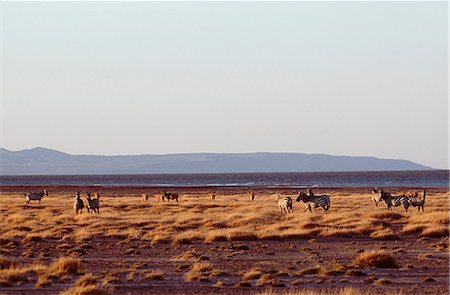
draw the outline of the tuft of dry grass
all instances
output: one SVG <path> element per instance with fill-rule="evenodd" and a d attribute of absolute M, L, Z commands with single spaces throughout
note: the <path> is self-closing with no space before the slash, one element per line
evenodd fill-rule
<path fill-rule="evenodd" d="M 16 266 L 16 263 L 13 261 L 5 257 L 1 256 L 0 257 L 0 270 L 8 269 Z"/>
<path fill-rule="evenodd" d="M 185 273 L 184 277 L 185 281 L 206 281 L 208 276 L 210 275 L 212 270 L 212 266 L 210 263 L 206 262 L 195 262 L 191 267 L 188 272 Z"/>
<path fill-rule="evenodd" d="M 449 235 L 449 228 L 446 226 L 442 226 L 438 225 L 436 226 L 431 226 L 424 229 L 420 235 L 421 237 L 440 238 L 448 237 Z"/>
<path fill-rule="evenodd" d="M 395 234 L 393 230 L 389 228 L 385 228 L 385 229 L 378 230 L 371 233 L 370 236 L 372 239 L 379 240 L 398 240 L 399 238 L 400 237 L 396 234 Z"/>
<path fill-rule="evenodd" d="M 243 274 L 242 276 L 244 280 L 248 281 L 249 280 L 257 279 L 261 277 L 262 273 L 259 269 L 255 269 L 248 271 L 244 273 Z"/>
<path fill-rule="evenodd" d="M 75 275 L 78 274 L 81 270 L 81 263 L 79 259 L 68 257 L 60 257 L 54 262 L 50 265 L 48 269 L 48 275 L 61 276 Z"/>
<path fill-rule="evenodd" d="M 85 286 L 74 286 L 60 293 L 62 295 L 107 295 L 108 293 L 107 291 L 95 285 L 89 285 Z"/>
<path fill-rule="evenodd" d="M 398 220 L 403 218 L 404 217 L 402 214 L 394 212 L 389 211 L 385 211 L 383 212 L 377 212 L 370 215 L 371 218 L 380 219 Z"/>
<path fill-rule="evenodd" d="M 391 268 L 397 268 L 398 266 L 394 258 L 382 250 L 375 250 L 362 253 L 357 257 L 353 261 L 353 265 L 367 268 L 368 267 Z"/>
<path fill-rule="evenodd" d="M 144 271 L 143 274 L 143 278 L 146 280 L 163 280 L 164 278 L 165 273 L 163 271 L 157 270 L 152 270 L 148 271 Z"/>

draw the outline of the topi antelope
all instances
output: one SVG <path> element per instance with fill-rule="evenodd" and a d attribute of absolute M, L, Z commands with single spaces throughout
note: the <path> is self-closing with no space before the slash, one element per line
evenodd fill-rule
<path fill-rule="evenodd" d="M 249 191 L 251 192 L 248 192 L 248 195 L 251 202 L 254 202 L 255 198 L 255 193 L 253 191 Z"/>
<path fill-rule="evenodd" d="M 215 192 L 211 192 L 207 194 L 207 196 L 210 200 L 211 202 L 215 200 L 216 195 Z"/>

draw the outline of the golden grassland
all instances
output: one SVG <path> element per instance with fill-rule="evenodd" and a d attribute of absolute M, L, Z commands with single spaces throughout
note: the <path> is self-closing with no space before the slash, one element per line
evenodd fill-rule
<path fill-rule="evenodd" d="M 427 198 L 425 213 L 418 213 L 413 209 L 406 213 L 400 206 L 389 212 L 381 205 L 375 207 L 370 201 L 370 195 L 356 194 L 349 196 L 331 195 L 332 203 L 330 213 L 324 214 L 319 208 L 315 213 L 303 212 L 303 203 L 294 203 L 294 214 L 281 215 L 275 201 L 275 195 L 258 196 L 256 202 L 250 204 L 246 195 L 218 196 L 213 203 L 205 197 L 185 194 L 182 202 L 157 202 L 151 199 L 143 205 L 138 197 L 101 197 L 101 214 L 90 214 L 84 209 L 83 214 L 77 215 L 72 207 L 72 196 L 64 195 L 45 197 L 41 204 L 24 205 L 23 197 L 14 195 L 2 196 L 0 223 L 0 235 L 3 239 L 22 238 L 24 242 L 49 238 L 55 239 L 81 241 L 95 237 L 119 237 L 144 240 L 154 244 L 163 243 L 183 244 L 198 241 L 209 243 L 217 241 L 227 241 L 305 238 L 367 236 L 373 239 L 395 239 L 402 234 L 439 238 L 448 236 L 449 212 L 448 194 L 443 193 Z"/>
<path fill-rule="evenodd" d="M 224 243 L 244 242 L 289 241 L 316 239 L 330 240 L 344 238 L 351 238 L 378 241 L 394 241 L 405 238 L 412 239 L 426 238 L 435 239 L 435 251 L 447 251 L 449 230 L 449 193 L 439 193 L 428 196 L 424 213 L 419 213 L 412 207 L 407 213 L 400 206 L 389 212 L 383 205 L 376 206 L 370 201 L 371 194 L 343 194 L 331 193 L 331 210 L 326 214 L 319 209 L 315 212 L 304 212 L 304 204 L 294 202 L 294 213 L 281 215 L 273 194 L 257 195 L 253 203 L 249 201 L 247 194 L 217 195 L 213 202 L 204 194 L 182 194 L 182 202 L 161 202 L 151 199 L 143 203 L 138 195 L 115 197 L 101 196 L 100 214 L 90 214 L 84 209 L 83 214 L 77 215 L 72 207 L 74 196 L 61 194 L 44 197 L 41 203 L 26 205 L 23 195 L 3 193 L 0 197 L 0 246 L 8 246 L 13 250 L 15 244 L 30 245 L 49 240 L 56 248 L 70 248 L 69 256 L 57 258 L 46 264 L 33 263 L 34 255 L 26 247 L 20 257 L 12 257 L 10 252 L 2 250 L 0 258 L 0 286 L 9 287 L 27 283 L 32 279 L 35 288 L 44 288 L 56 282 L 69 282 L 70 288 L 65 288 L 64 294 L 102 294 L 109 290 L 103 286 L 125 279 L 112 272 L 100 278 L 97 274 L 84 273 L 82 257 L 87 250 L 85 242 L 106 239 L 114 241 L 140 241 L 153 246 L 163 245 L 173 247 L 196 244 L 209 245 L 218 247 Z M 277 286 L 280 273 L 275 274 L 267 273 L 261 268 L 250 267 L 237 273 L 230 273 L 225 267 L 219 268 L 194 251 L 183 251 L 171 259 L 175 262 L 188 261 L 192 263 L 179 268 L 185 282 L 201 282 L 229 276 L 241 277 L 236 287 L 246 288 L 252 281 L 257 286 Z M 287 275 L 354 276 L 365 275 L 364 268 L 395 268 L 400 267 L 391 255 L 378 248 L 368 252 L 356 253 L 349 263 L 353 268 L 338 263 L 315 265 Z M 131 269 L 126 276 L 125 281 L 146 280 L 165 280 L 166 272 L 157 269 L 145 270 Z M 334 289 L 332 294 L 372 294 L 353 288 Z M 319 290 L 288 290 L 282 294 L 326 294 Z M 389 284 L 389 280 L 375 278 L 372 283 L 380 285 Z M 290 282 L 293 287 L 303 283 L 300 279 Z M 215 287 L 222 288 L 223 280 L 216 280 Z M 128 254 L 139 253 L 139 249 L 130 248 Z M 301 250 L 307 254 L 312 250 L 305 247 Z M 263 291 L 259 294 L 273 294 L 274 291 Z M 46 253 L 44 248 L 39 255 L 46 257 Z M 392 294 L 401 294 L 396 291 L 388 291 Z M 22 263 L 22 259 L 27 259 L 28 263 Z M 405 250 L 398 248 L 398 254 Z"/>

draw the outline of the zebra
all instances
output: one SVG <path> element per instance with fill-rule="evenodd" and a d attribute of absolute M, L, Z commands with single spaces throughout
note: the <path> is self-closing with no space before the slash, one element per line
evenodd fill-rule
<path fill-rule="evenodd" d="M 280 213 L 281 215 L 284 213 L 288 214 L 289 213 L 293 213 L 293 206 L 291 197 L 288 196 L 284 197 L 279 193 L 277 193 L 276 200 L 280 209 Z"/>
<path fill-rule="evenodd" d="M 43 189 L 43 190 L 38 193 L 34 192 L 29 193 L 25 194 L 24 195 L 26 200 L 26 204 L 28 204 L 33 200 L 37 200 L 40 204 L 40 202 L 44 195 L 48 196 L 48 192 L 46 188 Z"/>
<path fill-rule="evenodd" d="M 324 195 L 316 196 L 314 194 L 311 190 L 308 190 L 309 195 L 305 193 L 301 192 L 299 192 L 299 194 L 296 200 L 298 202 L 303 201 L 305 204 L 305 209 L 304 211 L 308 210 L 312 213 L 311 206 L 312 204 L 314 209 L 314 210 L 319 207 L 320 207 L 326 212 L 329 210 L 330 206 L 330 198 L 328 195 Z"/>
<path fill-rule="evenodd" d="M 181 203 L 181 197 L 179 197 L 179 195 L 175 193 L 168 193 L 165 191 L 163 191 L 163 197 L 165 197 L 169 202 L 172 198 L 172 200 L 176 200 L 177 204 L 180 200 Z"/>
<path fill-rule="evenodd" d="M 426 197 L 426 191 L 424 188 L 423 192 L 423 196 L 421 197 L 418 196 L 418 193 L 416 193 L 412 196 L 409 197 L 409 204 L 414 207 L 418 207 L 418 211 L 419 213 L 421 208 L 423 213 L 424 212 L 424 208 Z"/>
<path fill-rule="evenodd" d="M 251 192 L 248 192 L 248 195 L 251 202 L 254 202 L 255 198 L 255 195 L 253 191 L 249 191 Z"/>
<path fill-rule="evenodd" d="M 215 192 L 211 192 L 206 196 L 208 196 L 211 202 L 215 200 L 215 195 L 216 197 Z"/>
<path fill-rule="evenodd" d="M 386 205 L 388 210 L 392 210 L 392 207 L 397 207 L 401 205 L 403 205 L 405 209 L 406 213 L 407 212 L 410 205 L 410 197 L 403 195 L 397 196 L 393 196 L 389 193 L 385 192 L 381 189 L 380 190 L 380 194 L 381 198 Z"/>
<path fill-rule="evenodd" d="M 88 213 L 90 212 L 89 209 L 90 209 L 95 213 L 99 214 L 99 209 L 100 205 L 98 197 L 97 197 L 93 199 L 92 200 L 91 195 L 88 191 L 87 195 L 88 195 L 87 199 L 88 203 L 86 207 L 87 207 Z"/>
<path fill-rule="evenodd" d="M 83 199 L 82 201 L 81 197 L 80 192 L 76 192 L 76 198 L 74 202 L 73 208 L 76 210 L 76 213 L 77 215 L 79 211 L 81 215 L 84 207 Z"/>

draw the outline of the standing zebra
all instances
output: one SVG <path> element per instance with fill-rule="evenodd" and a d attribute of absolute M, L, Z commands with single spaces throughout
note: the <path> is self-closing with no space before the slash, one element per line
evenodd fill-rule
<path fill-rule="evenodd" d="M 380 190 L 380 194 L 381 198 L 386 205 L 388 210 L 392 210 L 392 207 L 397 207 L 401 205 L 403 205 L 406 211 L 407 212 L 410 205 L 410 198 L 407 196 L 402 195 L 400 196 L 393 196 L 389 193 L 385 192 L 381 189 Z"/>
<path fill-rule="evenodd" d="M 79 192 L 76 192 L 76 198 L 74 202 L 73 208 L 76 210 L 76 214 L 80 213 L 81 215 L 84 207 L 83 199 L 82 201 L 81 196 Z"/>
<path fill-rule="evenodd" d="M 37 200 L 40 204 L 40 202 L 44 195 L 48 196 L 48 192 L 46 188 L 43 189 L 43 190 L 37 193 L 38 192 L 33 192 L 25 194 L 24 193 L 26 200 L 26 204 L 28 204 L 33 200 Z"/>
<path fill-rule="evenodd" d="M 423 192 L 423 196 L 421 197 L 420 198 L 416 192 L 414 195 L 414 196 L 409 197 L 409 203 L 414 207 L 418 207 L 418 211 L 419 213 L 421 208 L 423 213 L 424 212 L 424 208 L 426 197 L 426 191 L 424 188 Z"/>
<path fill-rule="evenodd" d="M 293 213 L 293 211 L 292 200 L 290 196 L 284 197 L 279 193 L 277 193 L 276 200 L 280 209 L 280 213 L 281 215 L 284 213 L 288 214 L 289 213 Z"/>
<path fill-rule="evenodd" d="M 330 198 L 328 195 L 324 195 L 316 196 L 314 194 L 311 190 L 308 190 L 309 195 L 305 193 L 301 192 L 299 192 L 299 194 L 296 200 L 298 202 L 303 201 L 305 204 L 305 209 L 304 211 L 308 210 L 312 213 L 311 206 L 312 204 L 314 209 L 314 210 L 319 207 L 320 207 L 326 212 L 329 210 L 330 206 Z"/>
<path fill-rule="evenodd" d="M 87 201 L 88 203 L 86 207 L 87 207 L 88 212 L 89 214 L 89 209 L 90 209 L 95 213 L 99 214 L 99 209 L 100 205 L 98 197 L 97 197 L 93 199 L 92 200 L 91 195 L 88 191 L 87 196 L 88 194 Z"/>

